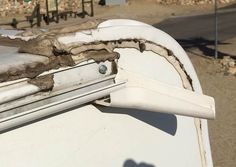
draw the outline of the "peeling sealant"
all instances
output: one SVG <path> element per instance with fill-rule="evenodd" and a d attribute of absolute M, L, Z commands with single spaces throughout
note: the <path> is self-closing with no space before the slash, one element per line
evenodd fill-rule
<path fill-rule="evenodd" d="M 40 80 L 38 76 L 45 71 L 52 69 L 56 69 L 62 66 L 73 66 L 87 60 L 92 59 L 97 62 L 109 60 L 112 61 L 119 59 L 119 54 L 113 50 L 119 48 L 135 48 L 141 52 L 146 51 L 151 51 L 165 58 L 175 69 L 179 74 L 183 84 L 184 89 L 193 90 L 192 80 L 185 70 L 183 65 L 173 53 L 172 51 L 168 49 L 163 46 L 157 44 L 143 39 L 123 39 L 108 41 L 98 41 L 86 43 L 77 43 L 75 42 L 68 45 L 62 44 L 56 38 L 68 35 L 74 35 L 77 31 L 87 30 L 95 28 L 99 25 L 100 21 L 92 22 L 91 21 L 83 24 L 68 28 L 53 30 L 41 34 L 35 38 L 26 43 L 27 47 L 24 46 L 19 49 L 19 52 L 24 52 L 33 54 L 38 55 L 42 55 L 48 57 L 50 61 L 50 63 L 44 66 L 40 65 L 40 69 L 37 64 L 33 69 L 24 68 L 25 75 L 18 75 L 18 73 L 11 76 L 11 70 L 5 74 L 0 74 L 1 78 L 0 82 L 19 79 L 27 77 L 30 78 L 37 78 L 28 82 L 42 88 L 42 90 L 48 90 L 52 89 L 53 85 L 51 84 L 50 89 L 43 89 L 46 86 L 38 82 Z M 205 151 L 203 143 L 201 125 L 201 120 L 197 118 L 194 119 L 196 129 L 198 136 L 199 147 L 202 161 L 202 166 L 205 167 L 207 166 L 206 162 L 206 158 Z M 53 82 L 53 76 L 49 77 L 50 83 L 54 83 Z M 17 72 L 22 73 L 22 70 Z M 30 73 L 27 72 L 28 69 Z"/>

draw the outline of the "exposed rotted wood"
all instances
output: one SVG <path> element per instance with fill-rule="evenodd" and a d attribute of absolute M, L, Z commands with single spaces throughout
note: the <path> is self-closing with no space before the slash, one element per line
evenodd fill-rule
<path fill-rule="evenodd" d="M 3 46 L 17 47 L 21 47 L 26 45 L 25 44 L 28 42 L 24 41 L 20 40 L 22 39 L 11 39 L 7 37 L 4 37 L 0 36 L 0 45 Z"/>
<path fill-rule="evenodd" d="M 98 51 L 91 50 L 93 51 L 87 51 L 80 53 L 77 55 L 73 55 L 72 58 L 76 63 L 78 63 L 88 60 L 92 59 L 93 60 L 96 62 L 103 62 L 108 60 L 109 61 L 114 61 L 114 60 L 119 58 L 119 53 L 116 52 L 110 53 L 106 50 L 104 49 L 100 50 L 96 50 Z"/>
<path fill-rule="evenodd" d="M 53 74 L 49 74 L 49 75 L 40 76 L 35 78 L 28 81 L 28 83 L 35 85 L 40 88 L 41 91 L 49 91 L 53 89 L 54 85 Z"/>
<path fill-rule="evenodd" d="M 69 33 L 74 33 L 79 31 L 93 29 L 97 28 L 97 26 L 102 22 L 106 20 L 102 19 L 94 19 L 96 20 L 92 20 L 86 21 L 82 23 L 78 24 L 68 27 L 53 29 L 49 30 L 49 33 L 53 33 L 59 35 L 63 35 Z"/>
<path fill-rule="evenodd" d="M 19 68 L 15 67 L 11 67 L 7 72 L 1 73 L 0 74 L 0 82 L 10 81 L 15 80 L 22 78 L 33 78 L 37 76 L 43 72 L 48 70 L 52 67 L 51 66 L 50 64 L 46 64 L 46 65 L 40 62 L 39 63 L 35 63 L 30 65 L 26 65 L 25 67 Z"/>
<path fill-rule="evenodd" d="M 20 72 L 8 73 L 7 76 L 2 81 L 12 80 L 12 78 L 19 79 L 25 77 L 32 78 L 47 70 L 58 68 L 62 66 L 73 66 L 83 61 L 88 61 L 86 60 L 92 59 L 97 62 L 106 61 L 106 60 L 113 61 L 119 58 L 119 53 L 113 51 L 117 48 L 134 48 L 142 52 L 147 51 L 151 51 L 165 58 L 169 61 L 180 75 L 183 80 L 183 86 L 187 89 L 192 89 L 192 85 L 184 81 L 187 80 L 191 83 L 191 79 L 186 72 L 183 66 L 177 58 L 172 51 L 158 44 L 142 39 L 124 39 L 105 41 L 96 41 L 84 43 L 80 42 L 73 42 L 66 44 L 61 43 L 58 39 L 62 37 L 73 35 L 77 32 L 84 30 L 90 30 L 97 27 L 101 20 L 94 20 L 92 21 L 88 21 L 82 24 L 70 27 L 60 29 L 56 29 L 40 34 L 35 38 L 28 41 L 21 45 L 19 52 L 22 52 L 34 54 L 35 56 L 40 55 L 45 56 L 49 58 L 50 62 L 49 64 L 43 67 L 39 68 L 40 70 L 32 68 L 29 73 L 25 71 L 21 71 L 20 73 L 26 73 L 23 75 L 18 73 Z"/>

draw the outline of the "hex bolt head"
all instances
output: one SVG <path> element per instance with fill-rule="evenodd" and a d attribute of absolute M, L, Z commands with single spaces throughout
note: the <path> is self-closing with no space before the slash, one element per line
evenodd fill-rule
<path fill-rule="evenodd" d="M 104 65 L 100 65 L 99 68 L 99 72 L 102 74 L 106 74 L 107 70 L 107 67 Z"/>

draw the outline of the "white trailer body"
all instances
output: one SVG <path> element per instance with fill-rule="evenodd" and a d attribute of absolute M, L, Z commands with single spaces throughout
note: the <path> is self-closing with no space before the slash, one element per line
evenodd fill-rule
<path fill-rule="evenodd" d="M 3 131 L 0 135 L 0 167 L 23 167 L 27 166 L 42 167 L 76 166 L 91 167 L 133 167 L 137 166 L 148 167 L 170 167 L 174 166 L 189 167 L 213 167 L 212 161 L 207 122 L 204 118 L 215 118 L 214 102 L 212 98 L 202 95 L 202 90 L 196 73 L 187 55 L 180 45 L 169 35 L 151 26 L 133 20 L 110 20 L 102 23 L 95 29 L 81 31 L 71 35 L 58 38 L 59 42 L 67 45 L 76 42 L 87 43 L 97 41 L 111 41 L 123 39 L 139 39 L 145 43 L 146 50 L 141 51 L 133 47 L 114 48 L 121 55 L 117 61 L 118 73 L 111 76 L 112 64 L 108 61 L 97 63 L 91 60 L 85 61 L 72 68 L 66 68 L 45 72 L 54 74 L 54 87 L 51 93 L 56 96 L 51 103 L 47 100 L 30 108 L 23 107 L 24 113 L 7 115 L 0 120 L 0 127 Z M 30 102 L 33 98 L 43 98 L 50 95 L 45 93 L 41 95 L 37 86 L 26 83 L 27 79 L 0 83 L 0 95 L 2 114 L 10 107 L 19 104 L 19 96 L 24 96 L 24 101 Z M 83 85 L 66 96 L 57 96 L 57 92 L 78 86 L 79 83 Z M 171 56 L 165 55 L 164 49 L 170 50 L 177 59 L 173 60 Z M 151 49 L 153 43 L 159 46 L 159 54 Z M 13 58 L 7 66 L 17 65 Z M 105 72 L 101 71 L 103 66 L 107 68 Z M 186 74 L 190 79 L 183 78 Z M 34 120 L 35 116 L 41 120 Z M 182 72 L 179 66 L 185 69 Z M 18 53 L 10 53 L 13 55 Z M 37 97 L 33 95 L 37 93 Z"/>

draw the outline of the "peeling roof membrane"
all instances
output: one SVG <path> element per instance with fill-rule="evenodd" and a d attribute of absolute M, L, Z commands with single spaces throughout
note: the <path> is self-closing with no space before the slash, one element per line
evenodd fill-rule
<path fill-rule="evenodd" d="M 45 71 L 52 69 L 56 69 L 60 67 L 67 66 L 73 66 L 84 61 L 92 59 L 96 61 L 96 62 L 109 60 L 112 61 L 119 58 L 119 54 L 114 51 L 114 49 L 119 48 L 135 48 L 141 52 L 146 51 L 151 51 L 156 53 L 162 56 L 168 60 L 174 67 L 179 73 L 182 77 L 180 78 L 185 78 L 191 82 L 191 80 L 188 76 L 179 60 L 175 57 L 172 51 L 160 45 L 144 39 L 134 38 L 136 39 L 130 38 L 114 40 L 94 41 L 93 37 L 93 33 L 97 31 L 92 30 L 97 27 L 100 22 L 97 20 L 93 21 L 89 21 L 82 24 L 66 28 L 50 30 L 51 31 L 39 33 L 37 37 L 28 41 L 19 48 L 19 53 L 14 55 L 18 62 L 24 62 L 24 65 L 21 64 L 17 65 L 13 63 L 14 65 L 9 68 L 5 68 L 5 71 L 1 70 L 0 76 L 2 76 L 0 82 L 8 81 L 18 79 L 25 78 L 34 78 Z M 190 89 L 193 87 L 186 82 L 183 82 L 185 88 Z M 62 41 L 70 41 L 68 43 Z M 33 58 L 34 62 L 31 62 Z"/>

